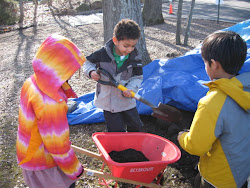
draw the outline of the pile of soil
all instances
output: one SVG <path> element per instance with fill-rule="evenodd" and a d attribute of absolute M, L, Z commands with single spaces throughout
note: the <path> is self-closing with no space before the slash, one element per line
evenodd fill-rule
<path fill-rule="evenodd" d="M 121 163 L 134 162 L 140 162 L 149 161 L 141 151 L 138 151 L 134 149 L 129 148 L 131 149 L 128 149 L 120 151 L 111 151 L 109 154 L 109 155 L 113 161 Z"/>

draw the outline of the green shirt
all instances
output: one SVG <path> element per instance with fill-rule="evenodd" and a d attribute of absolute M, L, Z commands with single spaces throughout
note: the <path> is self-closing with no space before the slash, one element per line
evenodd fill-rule
<path fill-rule="evenodd" d="M 128 58 L 129 54 L 125 56 L 120 56 L 115 53 L 115 45 L 113 48 L 113 52 L 115 60 L 117 64 L 117 68 L 120 69 L 127 58 Z"/>

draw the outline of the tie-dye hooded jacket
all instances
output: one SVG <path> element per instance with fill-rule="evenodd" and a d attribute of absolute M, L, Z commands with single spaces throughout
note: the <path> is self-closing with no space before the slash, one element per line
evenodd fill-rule
<path fill-rule="evenodd" d="M 21 90 L 19 114 L 19 123 L 16 146 L 18 163 L 24 169 L 33 171 L 46 169 L 57 166 L 71 179 L 76 179 L 81 173 L 83 169 L 72 148 L 69 138 L 69 127 L 66 114 L 67 114 L 67 98 L 72 97 L 77 97 L 66 81 L 81 67 L 85 61 L 85 57 L 73 43 L 64 37 L 57 35 L 50 35 L 43 43 L 40 47 L 32 62 L 34 73 L 31 77 L 26 80 Z"/>

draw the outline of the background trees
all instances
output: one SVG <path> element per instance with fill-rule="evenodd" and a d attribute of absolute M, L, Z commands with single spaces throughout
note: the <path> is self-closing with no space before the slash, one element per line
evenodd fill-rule
<path fill-rule="evenodd" d="M 195 4 L 195 0 L 192 0 L 189 14 L 188 19 L 188 21 L 185 33 L 184 44 L 186 47 L 188 44 L 188 40 L 190 32 L 191 23 L 192 19 L 193 11 Z"/>
<path fill-rule="evenodd" d="M 0 25 L 10 25 L 15 23 L 17 19 L 17 11 L 18 9 L 15 3 L 13 2 L 15 1 L 0 0 Z"/>
<path fill-rule="evenodd" d="M 141 29 L 141 37 L 137 45 L 138 49 L 142 56 L 143 63 L 144 65 L 150 62 L 151 62 L 146 46 L 144 30 L 141 11 L 141 4 L 139 0 L 129 0 L 131 1 L 123 0 L 103 0 L 102 2 L 103 16 L 104 36 L 104 42 L 108 41 L 113 35 L 113 31 L 114 27 L 118 21 L 122 19 L 127 18 L 131 19 L 137 22 Z"/>
<path fill-rule="evenodd" d="M 182 10 L 183 0 L 179 0 L 178 4 L 177 21 L 176 39 L 176 44 L 179 45 L 181 44 L 180 36 L 181 32 L 181 24 L 182 14 Z M 195 0 L 192 0 L 189 14 L 188 18 L 187 25 L 185 32 L 184 45 L 187 46 L 188 44 L 188 40 L 190 32 L 191 23 L 192 19 L 193 11 L 195 4 Z"/>
<path fill-rule="evenodd" d="M 181 30 L 181 24 L 182 14 L 182 10 L 183 0 L 179 0 L 178 6 L 177 17 L 177 22 L 176 37 L 176 44 L 179 45 L 181 44 L 180 36 Z"/>
<path fill-rule="evenodd" d="M 144 25 L 148 25 L 146 26 L 152 25 L 164 23 L 164 19 L 162 13 L 162 0 L 145 0 L 144 3 L 142 14 Z"/>
<path fill-rule="evenodd" d="M 20 12 L 19 21 L 19 27 L 22 28 L 23 28 L 24 13 L 23 4 L 23 0 L 19 0 L 19 8 Z"/>
<path fill-rule="evenodd" d="M 129 18 L 135 20 L 139 25 L 141 29 L 141 38 L 138 43 L 137 47 L 142 55 L 144 66 L 151 61 L 146 46 L 144 31 L 144 25 L 153 25 L 157 24 L 164 23 L 164 19 L 162 13 L 162 4 L 163 0 L 103 0 L 81 0 L 80 2 L 75 0 L 44 0 L 39 3 L 47 3 L 54 15 L 55 13 L 59 15 L 65 14 L 77 13 L 80 5 L 90 6 L 98 1 L 102 6 L 103 12 L 104 41 L 105 42 L 110 39 L 113 35 L 113 29 L 116 23 L 120 20 L 124 18 Z M 179 0 L 178 3 L 177 21 L 176 38 L 176 44 L 178 45 L 182 44 L 181 41 L 181 36 L 182 8 L 183 0 Z M 190 32 L 192 17 L 193 9 L 195 5 L 195 0 L 192 0 L 189 16 L 187 22 L 187 26 L 185 32 L 184 45 L 187 46 Z M 24 9 L 23 3 L 27 2 L 23 0 L 20 0 L 15 2 L 18 4 L 19 2 L 19 28 L 23 28 L 23 21 L 26 13 Z M 33 21 L 32 26 L 36 26 L 36 14 L 38 6 L 38 0 L 29 0 L 29 3 L 33 1 L 34 5 L 34 10 Z M 1 14 L 0 22 L 8 20 L 4 16 L 4 14 Z M 10 10 L 4 8 L 7 12 L 11 12 Z M 1 3 L 6 1 L 8 0 L 1 0 Z M 16 12 L 18 11 L 11 11 Z M 141 3 L 144 2 L 144 4 Z"/>

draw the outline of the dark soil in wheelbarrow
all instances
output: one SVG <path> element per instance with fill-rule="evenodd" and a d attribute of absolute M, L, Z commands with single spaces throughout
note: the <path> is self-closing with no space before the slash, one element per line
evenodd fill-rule
<path fill-rule="evenodd" d="M 149 161 L 141 151 L 138 151 L 134 149 L 129 148 L 131 149 L 128 149 L 120 151 L 111 151 L 109 154 L 109 155 L 113 161 L 120 163 L 134 162 L 138 162 Z"/>

